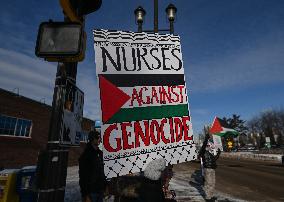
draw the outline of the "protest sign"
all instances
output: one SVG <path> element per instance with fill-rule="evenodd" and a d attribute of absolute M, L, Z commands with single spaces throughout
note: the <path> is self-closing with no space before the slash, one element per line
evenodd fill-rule
<path fill-rule="evenodd" d="M 214 145 L 216 149 L 221 149 L 219 150 L 223 151 L 223 147 L 221 137 L 217 135 L 213 135 L 212 134 L 213 138 Z"/>
<path fill-rule="evenodd" d="M 188 97 L 186 89 L 183 64 L 179 36 L 128 32 L 118 31 L 98 30 L 94 30 L 96 69 L 99 82 L 102 119 L 101 132 L 102 134 L 105 172 L 108 178 L 143 171 L 149 162 L 156 159 L 162 158 L 166 160 L 168 164 L 174 164 L 192 160 L 196 158 L 196 152 L 192 134 L 192 126 L 190 114 L 188 107 Z"/>

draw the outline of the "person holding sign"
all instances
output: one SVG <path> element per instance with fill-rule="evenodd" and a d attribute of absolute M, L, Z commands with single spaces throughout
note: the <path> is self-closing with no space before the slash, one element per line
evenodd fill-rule
<path fill-rule="evenodd" d="M 106 185 L 106 178 L 104 174 L 103 157 L 103 152 L 99 149 L 99 145 L 101 141 L 100 133 L 97 131 L 90 131 L 88 138 L 88 142 L 86 147 L 79 159 L 79 184 L 81 189 L 82 201 L 85 202 L 103 202 L 103 196 Z"/>
<path fill-rule="evenodd" d="M 204 172 L 205 186 L 204 184 L 205 197 L 206 201 L 215 201 L 214 197 L 215 185 L 215 170 L 217 166 L 216 162 L 219 157 L 221 150 L 218 148 L 217 152 L 214 146 L 213 139 L 208 132 L 205 136 L 205 139 L 199 153 L 199 156 L 203 162 Z"/>

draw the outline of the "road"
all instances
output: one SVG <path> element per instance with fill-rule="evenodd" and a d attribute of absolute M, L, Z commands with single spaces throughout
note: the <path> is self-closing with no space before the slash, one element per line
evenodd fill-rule
<path fill-rule="evenodd" d="M 256 161 L 249 161 L 225 159 L 218 159 L 218 167 L 216 170 L 216 188 L 218 192 L 227 195 L 240 199 L 247 201 L 255 201 L 259 202 L 264 201 L 271 202 L 284 201 L 284 167 L 279 164 L 270 162 Z M 200 174 L 200 167 L 199 163 L 189 162 L 181 164 L 174 166 L 174 172 L 178 175 L 182 174 L 183 175 L 187 175 L 191 174 L 191 179 L 194 180 L 194 178 L 198 181 L 197 175 Z M 185 171 L 190 171 L 186 173 Z"/>
<path fill-rule="evenodd" d="M 223 192 L 228 193 L 233 196 L 251 201 L 284 201 L 284 167 L 276 163 L 266 162 L 243 161 L 229 160 L 222 159 L 219 163 L 219 166 L 216 172 L 217 174 L 217 184 L 218 190 Z"/>
<path fill-rule="evenodd" d="M 284 201 L 284 167 L 279 164 L 269 162 L 243 161 L 224 159 L 218 159 L 218 167 L 216 170 L 216 181 L 217 197 L 219 202 L 238 202 L 242 201 L 269 202 L 273 202 Z M 171 181 L 172 189 L 176 191 L 177 197 L 177 201 L 182 202 L 189 201 L 196 202 L 200 202 L 204 201 L 204 193 L 201 186 L 198 182 L 200 182 L 200 163 L 192 162 L 187 162 L 174 165 L 174 175 Z M 65 202 L 77 202 L 81 201 L 78 180 L 78 166 L 68 168 L 68 172 L 67 181 Z"/>

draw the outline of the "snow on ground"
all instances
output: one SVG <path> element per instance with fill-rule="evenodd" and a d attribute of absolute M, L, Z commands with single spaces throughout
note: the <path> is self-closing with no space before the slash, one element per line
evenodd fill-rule
<path fill-rule="evenodd" d="M 79 181 L 78 166 L 74 166 L 72 167 L 68 167 L 67 174 L 66 184 L 65 195 L 65 202 L 81 202 L 81 197 L 80 192 Z"/>
<path fill-rule="evenodd" d="M 251 152 L 247 151 L 248 152 L 223 152 L 221 153 L 221 157 L 232 158 L 245 159 L 258 160 L 271 161 L 282 162 L 282 155 L 280 154 L 263 154 L 257 153 L 250 151 Z"/>
<path fill-rule="evenodd" d="M 183 172 L 176 172 L 171 180 L 170 185 L 170 190 L 174 190 L 177 196 L 176 197 L 177 201 L 182 202 L 188 201 L 197 202 L 204 202 L 204 193 L 201 185 L 199 182 L 197 174 L 188 175 Z M 78 174 L 78 165 L 73 167 L 69 167 L 67 173 L 66 187 L 65 194 L 65 202 L 81 202 Z M 217 193 L 216 198 L 217 196 L 217 201 L 222 202 L 246 202 L 243 200 L 236 199 L 222 193 Z M 113 198 L 111 198 L 105 201 L 109 202 L 113 202 Z"/>
<path fill-rule="evenodd" d="M 190 201 L 195 202 L 203 202 L 205 197 L 205 194 L 202 187 L 201 182 L 201 174 L 200 170 L 196 171 L 184 170 L 180 169 L 178 172 L 174 172 L 174 175 L 170 182 L 170 186 L 169 189 L 171 190 L 175 190 L 176 196 L 176 200 L 180 202 Z M 215 201 L 224 202 L 246 202 L 243 200 L 237 199 L 225 194 L 218 192 L 217 192 L 215 197 L 218 199 Z"/>

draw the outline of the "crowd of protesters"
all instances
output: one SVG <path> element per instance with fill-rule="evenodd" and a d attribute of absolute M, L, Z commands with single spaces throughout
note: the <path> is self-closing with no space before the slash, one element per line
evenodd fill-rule
<path fill-rule="evenodd" d="M 115 195 L 114 202 L 157 202 L 174 201 L 175 194 L 168 190 L 169 182 L 173 175 L 172 166 L 170 165 L 166 166 L 166 162 L 165 159 L 158 159 L 149 163 L 143 172 L 134 175 L 130 175 L 114 178 L 108 182 L 104 173 L 103 154 L 98 145 L 101 143 L 101 137 L 99 131 L 90 131 L 88 138 L 88 142 L 85 149 L 79 159 L 79 183 L 81 190 L 82 202 L 102 202 L 105 194 L 110 194 Z M 216 162 L 220 154 L 220 149 L 215 149 L 212 137 L 208 133 L 199 152 L 199 157 L 201 160 L 202 169 L 204 174 L 204 181 L 205 201 L 216 201 L 215 192 L 215 170 L 217 166 Z"/>

